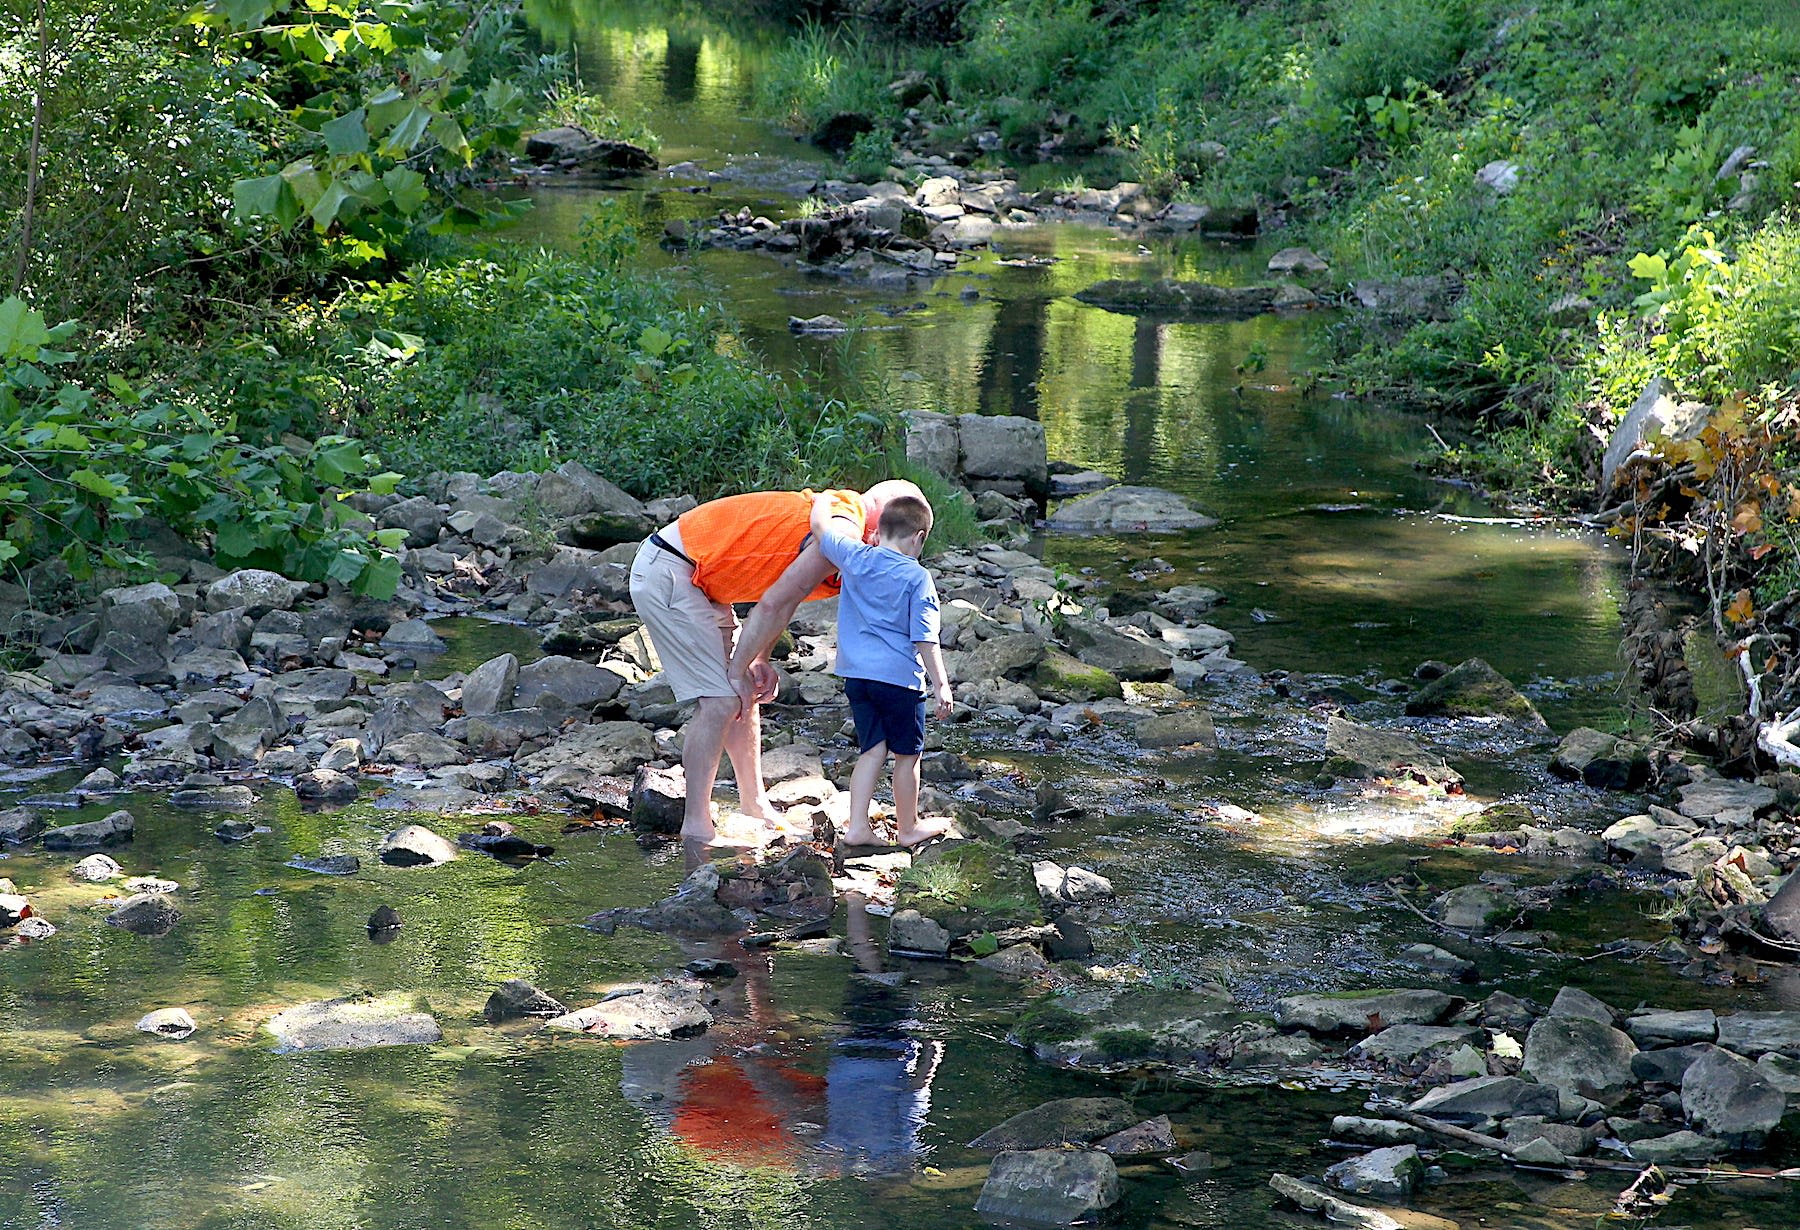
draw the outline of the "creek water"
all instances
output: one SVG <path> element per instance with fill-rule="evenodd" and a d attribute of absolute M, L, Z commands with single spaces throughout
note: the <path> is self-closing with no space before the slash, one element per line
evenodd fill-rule
<path fill-rule="evenodd" d="M 558 809 L 508 817 L 556 855 L 520 869 L 470 855 L 432 872 L 383 867 L 369 855 L 396 818 L 376 800 L 326 814 L 301 810 L 284 787 L 261 787 L 255 838 L 227 846 L 210 835 L 216 821 L 135 796 L 138 836 L 120 861 L 181 882 L 182 923 L 158 941 L 112 930 L 57 857 L 15 851 L 0 866 L 62 930 L 0 952 L 0 1228 L 784 1227 L 967 1227 L 988 1160 L 963 1144 L 1002 1118 L 1052 1097 L 1113 1092 L 1116 1084 L 1044 1068 L 1004 1038 L 1029 995 L 978 970 L 906 963 L 892 987 L 840 955 L 582 930 L 588 913 L 664 897 L 684 874 L 677 851 L 645 851 L 618 830 L 562 834 Z M 1381 406 L 1302 396 L 1293 385 L 1322 318 L 1156 324 L 1079 305 L 1072 293 L 1107 276 L 1255 277 L 1265 251 L 1066 225 L 1003 231 L 992 252 L 946 281 L 895 296 L 808 278 L 756 254 L 669 255 L 647 242 L 639 259 L 724 296 L 769 363 L 834 378 L 836 344 L 791 336 L 786 317 L 826 312 L 879 323 L 854 341 L 906 407 L 1039 417 L 1054 457 L 1189 494 L 1222 523 L 1192 536 L 1048 539 L 1035 547 L 1052 565 L 1097 571 L 1127 590 L 1195 581 L 1226 593 L 1216 616 L 1254 668 L 1303 673 L 1292 699 L 1251 678 L 1202 693 L 1221 730 L 1218 754 L 1152 757 L 1107 732 L 1056 745 L 950 730 L 949 746 L 1063 788 L 1085 812 L 1052 832 L 1050 856 L 1108 874 L 1120 891 L 1096 928 L 1103 953 L 1168 985 L 1218 978 L 1253 1005 L 1298 989 L 1433 984 L 1397 956 L 1402 944 L 1444 939 L 1386 895 L 1398 875 L 1418 901 L 1492 870 L 1548 884 L 1571 866 L 1449 850 L 1415 836 L 1445 819 L 1430 805 L 1318 786 L 1323 719 L 1304 703 L 1309 686 L 1366 697 L 1359 719 L 1399 723 L 1398 679 L 1422 659 L 1484 657 L 1526 689 L 1558 731 L 1621 714 L 1617 605 L 1625 563 L 1603 541 L 1559 528 L 1483 523 L 1491 509 L 1412 465 L 1435 445 L 1426 423 Z M 610 190 L 546 188 L 520 233 L 557 245 L 602 201 L 633 216 L 653 239 L 665 219 L 748 205 L 776 216 L 797 204 L 783 189 L 824 173 L 818 154 L 750 116 L 751 92 L 778 32 L 704 7 L 557 0 L 527 6 L 548 44 L 575 48 L 587 84 L 661 134 L 665 164 L 688 158 L 732 175 L 695 194 L 659 177 Z M 1124 1089 L 1146 1116 L 1165 1112 L 1214 1164 L 1197 1179 L 1131 1166 L 1118 1223 L 1135 1228 L 1314 1225 L 1273 1205 L 1269 1172 L 1314 1173 L 1340 1155 L 1320 1144 L 1331 1115 L 1357 1111 L 1367 1091 L 1327 1075 L 1303 1088 L 1192 1088 L 1145 1076 Z M 696 1040 L 623 1046 L 482 1024 L 481 1003 L 504 978 L 525 977 L 576 1006 L 610 983 L 668 970 L 700 955 L 736 963 L 717 1026 Z M 1743 989 L 1679 980 L 1655 963 L 1522 957 L 1475 949 L 1484 986 L 1546 998 L 1567 981 L 1620 1005 L 1800 1007 L 1794 980 Z M 1476 724 L 1412 724 L 1466 774 L 1474 802 L 1519 798 L 1555 821 L 1595 829 L 1641 804 L 1550 781 L 1546 745 Z M 445 1026 L 443 1044 L 315 1055 L 275 1054 L 259 1026 L 278 1006 L 364 990 L 415 995 Z M 1455 1167 L 1416 1204 L 1467 1226 L 1585 1227 L 1610 1208 L 1620 1175 L 1570 1183 L 1489 1167 Z M 1567 897 L 1534 917 L 1579 956 L 1609 938 L 1660 939 L 1653 892 Z M 1676 1219 L 1693 1227 L 1794 1225 L 1792 1197 L 1766 1184 L 1682 1192 Z M 462 620 L 427 678 L 536 643 L 527 630 Z M 165 1004 L 187 1006 L 201 1030 L 179 1044 L 135 1033 L 137 1017 Z M 773 724 L 828 744 L 841 713 L 784 715 Z M 296 859 L 361 854 L 361 874 L 329 878 L 293 867 Z M 66 787 L 74 772 L 0 784 L 4 804 Z M 378 905 L 394 906 L 406 924 L 389 944 L 372 943 L 363 924 Z M 1209 807 L 1229 801 L 1257 816 L 1226 824 Z"/>

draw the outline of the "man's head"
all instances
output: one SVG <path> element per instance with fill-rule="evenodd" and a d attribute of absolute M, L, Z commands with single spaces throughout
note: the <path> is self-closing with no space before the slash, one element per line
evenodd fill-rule
<path fill-rule="evenodd" d="M 921 497 L 899 495 L 887 501 L 881 511 L 878 528 L 879 544 L 916 558 L 921 554 L 925 540 L 933 524 L 933 514 L 928 502 Z"/>
<path fill-rule="evenodd" d="M 898 498 L 909 497 L 925 504 L 925 497 L 917 485 L 907 480 L 885 480 L 875 484 L 861 495 L 865 513 L 864 542 L 874 542 L 877 538 L 882 510 L 888 502 Z"/>

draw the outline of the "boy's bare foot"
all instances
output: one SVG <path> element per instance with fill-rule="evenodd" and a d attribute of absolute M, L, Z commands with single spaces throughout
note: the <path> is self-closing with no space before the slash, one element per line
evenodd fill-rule
<path fill-rule="evenodd" d="M 710 823 L 703 825 L 695 825 L 684 823 L 680 831 L 680 837 L 683 843 L 698 843 L 702 845 L 708 845 L 715 841 L 717 835 L 714 826 Z"/>
<path fill-rule="evenodd" d="M 898 844 L 906 848 L 914 848 L 932 840 L 946 835 L 951 829 L 951 822 L 943 820 L 920 820 L 911 829 L 899 831 L 897 838 Z"/>

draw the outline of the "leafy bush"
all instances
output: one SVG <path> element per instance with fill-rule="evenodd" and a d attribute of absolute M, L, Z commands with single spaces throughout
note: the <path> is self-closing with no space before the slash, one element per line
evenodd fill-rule
<path fill-rule="evenodd" d="M 221 566 L 264 566 L 305 580 L 333 579 L 377 597 L 392 596 L 401 571 L 397 559 L 380 548 L 399 545 L 391 531 L 369 537 L 349 524 L 335 495 L 359 479 L 371 490 L 391 492 L 401 475 L 376 472 L 376 460 L 351 439 L 329 435 L 299 449 L 251 447 L 236 437 L 231 422 L 220 423 L 195 406 L 153 399 L 114 373 L 98 388 L 50 374 L 75 362 L 75 355 L 60 349 L 76 331 L 72 323 L 47 328 L 43 317 L 14 296 L 0 303 L 0 562 L 17 569 L 59 555 L 76 578 L 87 577 L 96 566 L 135 568 L 146 563 L 132 549 L 133 531 L 151 517 L 190 538 L 210 537 Z"/>
<path fill-rule="evenodd" d="M 790 383 L 758 364 L 715 304 L 686 302 L 673 283 L 622 269 L 631 234 L 606 209 L 586 226 L 578 252 L 553 252 L 506 246 L 418 266 L 397 280 L 348 292 L 317 319 L 297 318 L 286 334 L 268 339 L 276 357 L 245 353 L 219 383 L 236 383 L 244 367 L 254 371 L 257 390 L 291 389 L 287 417 L 307 430 L 346 432 L 369 442 L 405 471 L 543 469 L 572 456 L 635 493 L 653 497 L 684 490 L 705 497 L 725 491 L 867 475 L 877 468 L 893 426 L 888 419 Z"/>

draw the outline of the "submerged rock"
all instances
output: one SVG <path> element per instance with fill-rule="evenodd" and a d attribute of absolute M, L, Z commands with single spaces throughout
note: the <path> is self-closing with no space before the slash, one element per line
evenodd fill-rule
<path fill-rule="evenodd" d="M 86 822 L 50 829 L 43 832 L 40 841 L 46 850 L 65 850 L 88 849 L 119 844 L 132 840 L 136 821 L 129 811 L 118 810 L 99 820 Z"/>
<path fill-rule="evenodd" d="M 265 1026 L 278 1042 L 278 1053 L 354 1049 L 432 1043 L 442 1040 L 442 1029 L 428 1012 L 417 1010 L 409 999 L 398 994 L 369 998 L 349 998 L 303 1003 L 278 1012 Z"/>
<path fill-rule="evenodd" d="M 1063 1226 L 1085 1220 L 1116 1203 L 1119 1197 L 1118 1173 L 1113 1159 L 1105 1153 L 1089 1150 L 1044 1149 L 1000 1154 L 995 1160 L 975 1206 L 982 1215 Z"/>
<path fill-rule="evenodd" d="M 1122 1099 L 1098 1097 L 1053 1100 L 1016 1114 L 969 1142 L 970 1148 L 992 1152 L 1037 1149 L 1067 1144 L 1085 1144 L 1124 1130 L 1139 1122 L 1139 1115 Z"/>
<path fill-rule="evenodd" d="M 1279 288 L 1272 286 L 1227 286 L 1197 281 L 1115 279 L 1100 282 L 1077 293 L 1078 301 L 1116 312 L 1199 317 L 1250 317 L 1276 309 Z"/>
<path fill-rule="evenodd" d="M 1163 1114 L 1095 1141 L 1095 1147 L 1116 1159 L 1137 1159 L 1166 1156 L 1176 1153 L 1180 1147 L 1168 1116 Z"/>
<path fill-rule="evenodd" d="M 1462 778 L 1437 754 L 1428 752 L 1404 735 L 1360 725 L 1334 715 L 1328 720 L 1325 747 L 1328 757 L 1324 770 L 1334 776 L 1412 782 L 1426 787 L 1454 792 L 1461 791 Z"/>
<path fill-rule="evenodd" d="M 1217 519 L 1200 512 L 1186 497 L 1157 488 L 1129 485 L 1119 485 L 1064 501 L 1049 517 L 1047 523 L 1052 530 L 1087 533 L 1162 533 L 1209 528 L 1217 524 Z"/>
<path fill-rule="evenodd" d="M 106 918 L 107 924 L 145 937 L 155 938 L 167 935 L 181 918 L 181 913 L 173 901 L 165 895 L 157 893 L 140 893 L 127 898 Z"/>
<path fill-rule="evenodd" d="M 1297 995 L 1278 1000 L 1275 1005 L 1275 1020 L 1282 1028 L 1300 1028 L 1322 1035 L 1352 1034 L 1363 1035 L 1396 1025 L 1435 1025 L 1464 1002 L 1446 993 L 1427 989 L 1403 989 Z"/>
<path fill-rule="evenodd" d="M 897 910 L 890 918 L 887 935 L 888 952 L 896 955 L 941 958 L 947 956 L 953 939 L 948 931 L 935 921 L 912 909 Z"/>
<path fill-rule="evenodd" d="M 689 874 L 671 896 L 649 907 L 622 907 L 605 910 L 588 917 L 585 925 L 603 934 L 612 935 L 621 925 L 657 932 L 698 935 L 734 933 L 748 929 L 748 920 L 719 902 L 717 894 L 723 880 L 717 864 L 707 862 Z"/>

